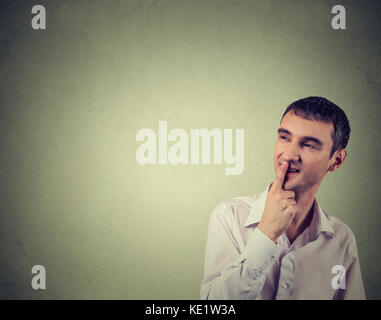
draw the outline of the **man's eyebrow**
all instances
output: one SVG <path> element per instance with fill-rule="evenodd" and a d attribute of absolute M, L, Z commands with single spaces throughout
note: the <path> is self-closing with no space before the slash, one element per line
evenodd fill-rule
<path fill-rule="evenodd" d="M 278 130 L 278 134 L 283 133 L 290 135 L 291 135 L 293 134 L 289 131 L 283 128 L 279 128 Z"/>
<path fill-rule="evenodd" d="M 315 143 L 319 146 L 322 146 L 323 144 L 323 143 L 320 139 L 313 137 L 308 136 L 304 136 L 303 138 L 304 140 L 311 141 Z"/>
<path fill-rule="evenodd" d="M 305 140 L 311 141 L 317 144 L 318 146 L 322 146 L 323 144 L 323 142 L 319 139 L 315 137 L 307 136 L 303 136 L 302 139 Z M 278 130 L 278 134 L 285 133 L 283 134 L 287 134 L 291 136 L 292 136 L 292 133 L 288 130 L 283 128 L 279 128 Z"/>

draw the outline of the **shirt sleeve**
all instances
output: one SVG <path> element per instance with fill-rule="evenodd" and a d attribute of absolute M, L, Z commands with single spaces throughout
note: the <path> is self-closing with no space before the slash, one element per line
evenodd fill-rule
<path fill-rule="evenodd" d="M 343 300 L 364 300 L 366 299 L 361 272 L 356 242 L 354 235 L 351 232 L 351 235 L 346 254 L 344 259 L 345 281 L 345 288 L 341 288 L 336 290 L 335 297 L 334 299 Z"/>
<path fill-rule="evenodd" d="M 237 224 L 226 218 L 233 215 L 228 213 L 229 207 L 222 210 L 215 209 L 212 213 L 209 223 L 206 248 L 204 270 L 204 277 L 201 286 L 201 299 L 219 300 L 256 299 L 261 291 L 265 282 L 267 273 L 280 255 L 281 249 L 270 239 L 258 229 L 254 229 L 246 245 L 242 246 L 242 241 L 238 240 L 237 228 Z"/>

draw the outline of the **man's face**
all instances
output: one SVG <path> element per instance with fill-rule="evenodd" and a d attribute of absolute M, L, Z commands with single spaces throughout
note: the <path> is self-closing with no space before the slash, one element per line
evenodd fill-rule
<path fill-rule="evenodd" d="M 317 189 L 333 161 L 330 157 L 330 153 L 333 145 L 332 134 L 334 128 L 332 122 L 327 122 L 311 120 L 307 120 L 301 117 L 297 116 L 291 111 L 284 116 L 279 127 L 275 145 L 274 156 L 274 168 L 276 169 L 281 163 L 285 161 L 289 163 L 288 171 L 285 176 L 283 186 L 283 190 L 304 191 L 310 190 L 313 186 Z M 292 168 L 299 171 L 293 172 Z"/>

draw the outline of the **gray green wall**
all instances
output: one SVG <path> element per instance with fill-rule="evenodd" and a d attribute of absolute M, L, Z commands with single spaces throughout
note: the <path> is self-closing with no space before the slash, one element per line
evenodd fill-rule
<path fill-rule="evenodd" d="M 221 201 L 235 196 L 252 194 L 262 191 L 273 177 L 272 157 L 275 132 L 283 111 L 290 102 L 309 95 L 320 95 L 328 98 L 343 108 L 349 117 L 352 129 L 347 158 L 341 169 L 326 178 L 318 194 L 319 201 L 325 209 L 347 223 L 356 235 L 367 298 L 381 299 L 380 206 L 380 119 L 381 47 L 380 22 L 381 6 L 379 1 L 341 1 L 347 12 L 347 30 L 332 30 L 331 25 L 333 1 L 246 1 L 242 0 L 184 1 L 46 1 L 33 1 L 1 1 L 0 15 L 0 298 L 33 299 L 198 299 L 202 276 L 207 227 L 211 211 Z M 158 132 L 158 120 L 167 120 L 169 129 L 182 128 L 189 132 L 191 128 L 243 128 L 245 132 L 245 169 L 242 175 L 228 177 L 224 173 L 225 165 L 139 165 L 134 157 L 139 144 L 135 139 L 137 130 L 151 128 Z M 47 12 L 47 29 L 38 31 L 30 28 L 32 4 L 44 4 Z M 34 292 L 31 287 L 31 267 L 38 264 L 45 266 L 47 273 L 47 290 Z"/>

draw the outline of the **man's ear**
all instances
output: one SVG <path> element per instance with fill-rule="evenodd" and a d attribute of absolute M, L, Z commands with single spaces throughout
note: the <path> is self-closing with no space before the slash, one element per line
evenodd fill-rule
<path fill-rule="evenodd" d="M 332 158 L 332 162 L 328 170 L 332 172 L 336 171 L 342 164 L 346 158 L 347 152 L 345 149 L 340 149 L 335 152 Z"/>

